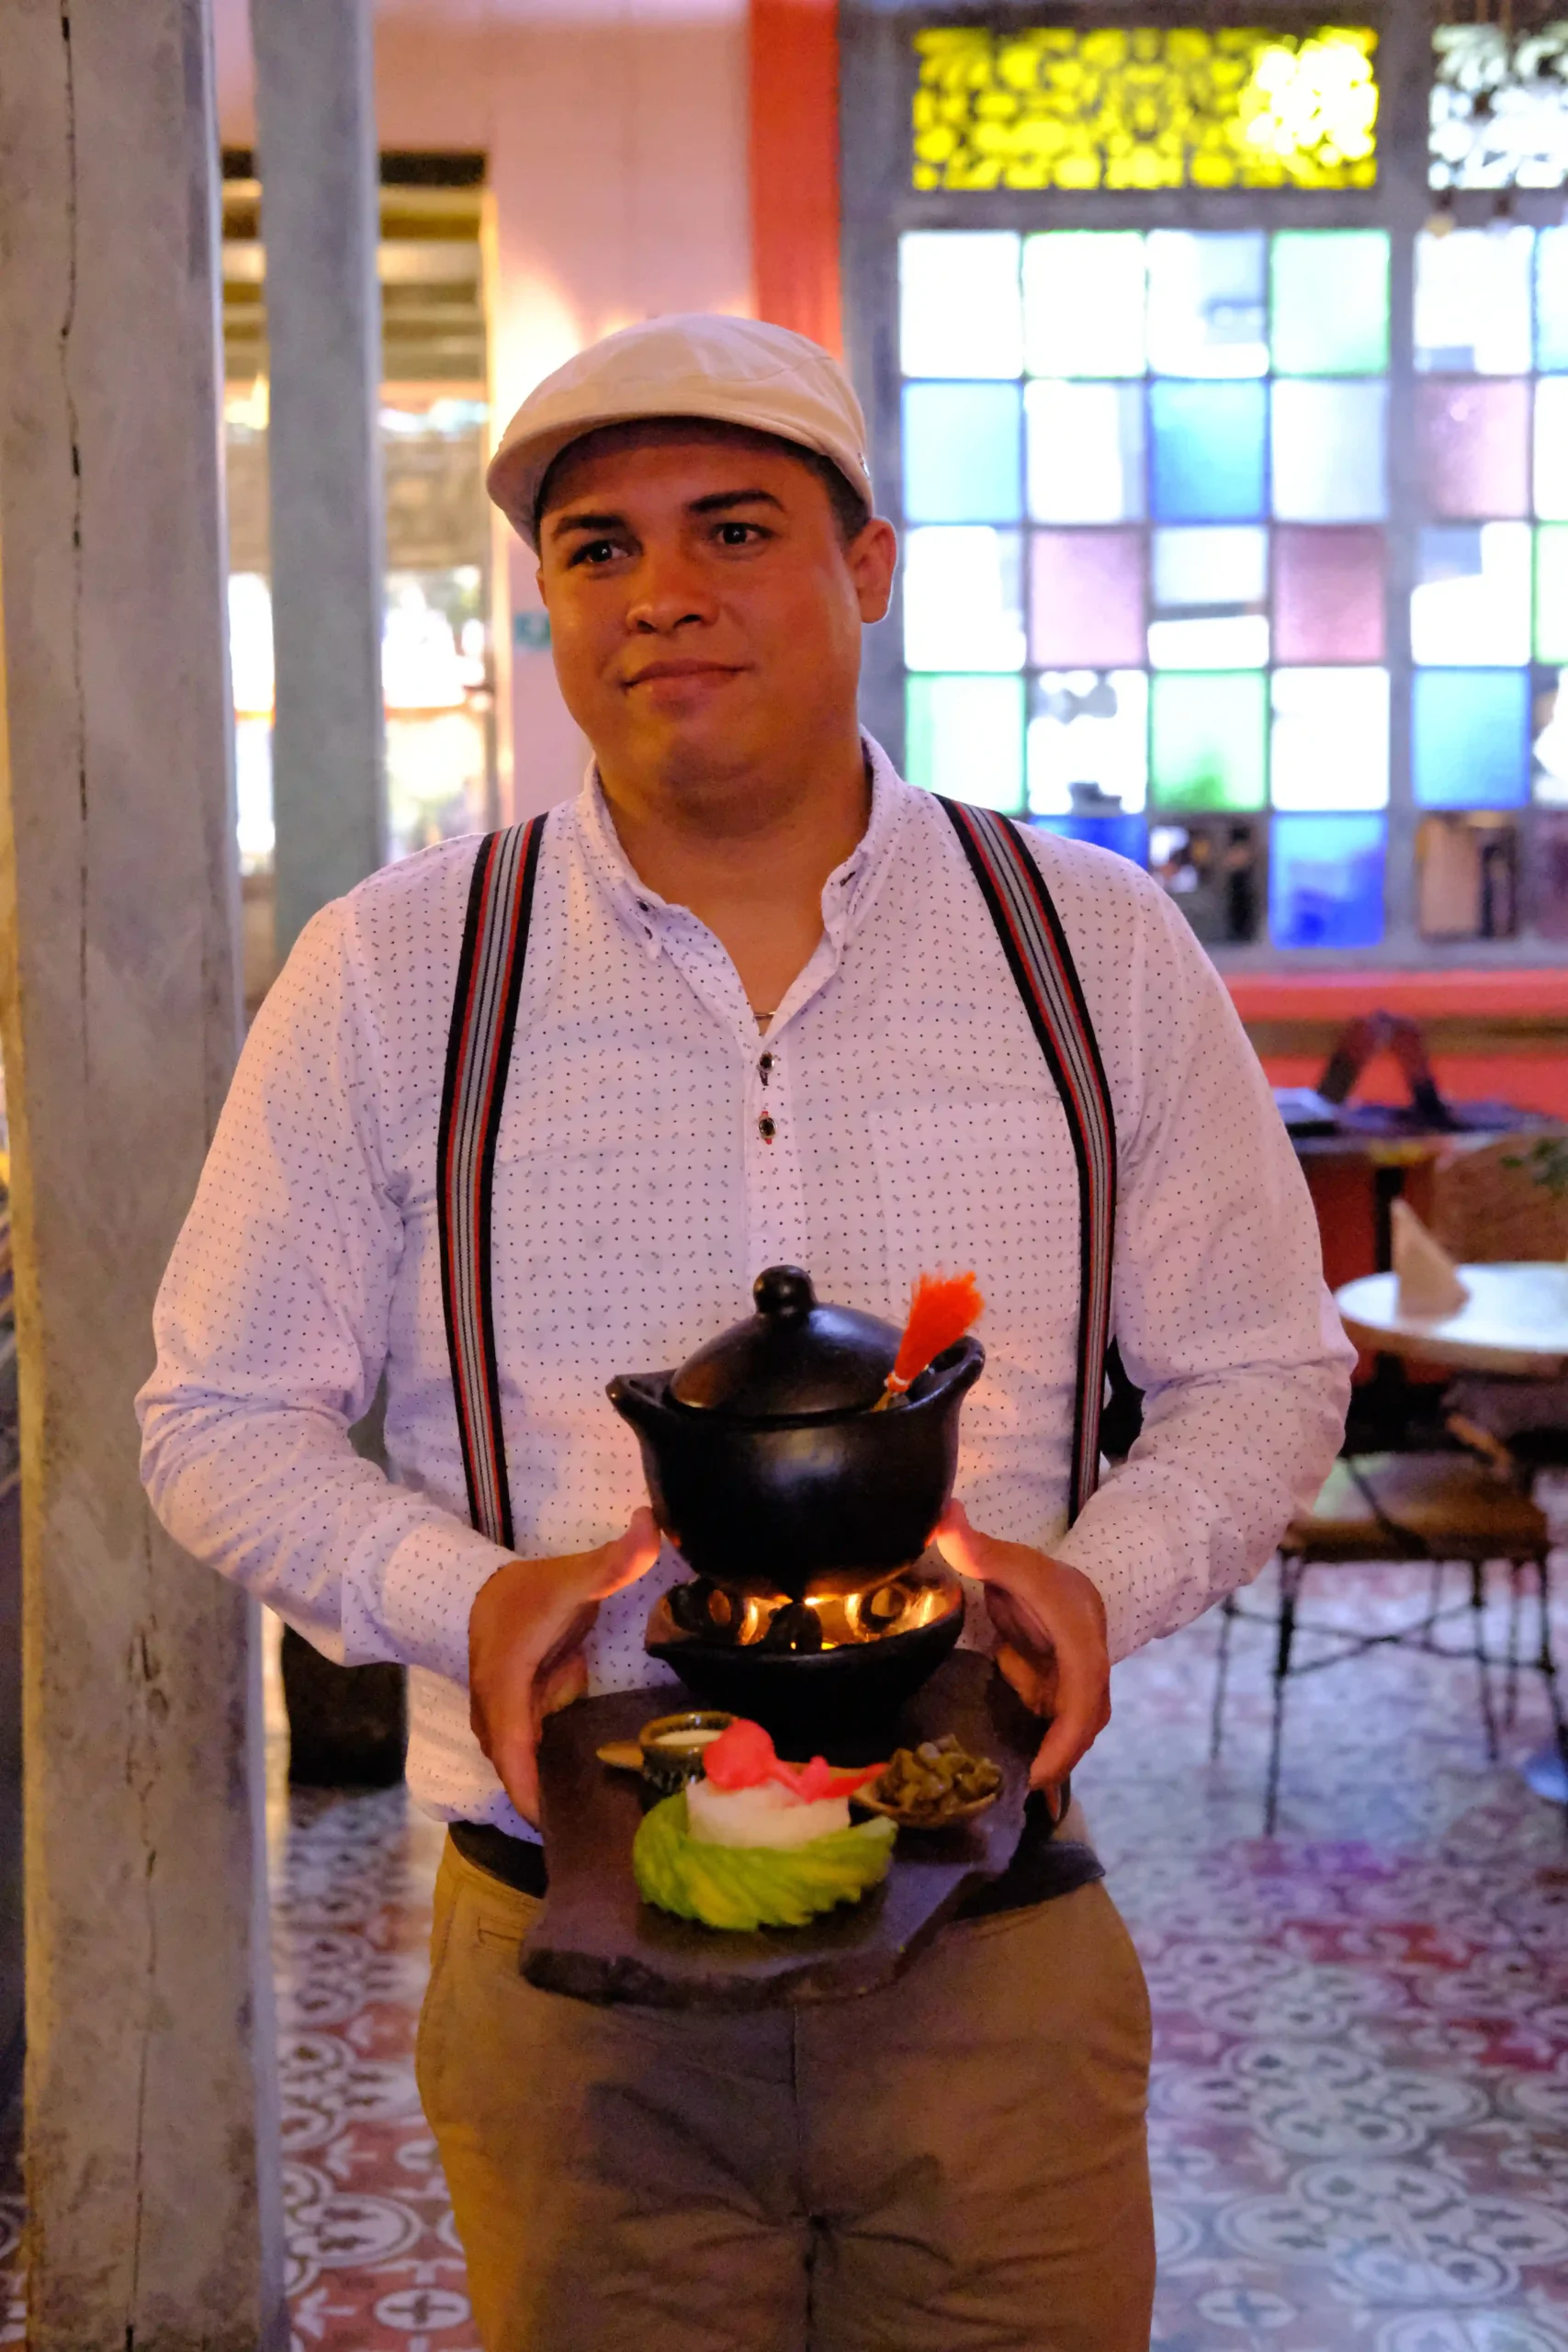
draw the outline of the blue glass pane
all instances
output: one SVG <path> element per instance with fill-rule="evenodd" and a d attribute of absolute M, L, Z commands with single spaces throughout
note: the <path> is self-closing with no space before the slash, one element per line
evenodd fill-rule
<path fill-rule="evenodd" d="M 1156 519 L 1166 523 L 1261 520 L 1265 499 L 1266 398 L 1262 384 L 1162 382 L 1150 386 L 1152 510 Z"/>
<path fill-rule="evenodd" d="M 1009 523 L 1021 520 L 1021 391 L 1017 385 L 921 383 L 905 387 L 903 407 L 904 508 L 909 523 Z"/>
<path fill-rule="evenodd" d="M 1377 944 L 1382 934 L 1385 820 L 1371 815 L 1309 816 L 1290 814 L 1274 820 L 1269 859 L 1269 930 L 1274 945 L 1283 948 L 1360 948 Z"/>
<path fill-rule="evenodd" d="M 1066 817 L 1037 818 L 1031 820 L 1038 829 L 1069 840 L 1083 842 L 1115 852 L 1142 866 L 1145 861 L 1146 838 L 1144 819 L 1134 816 L 1112 817 Z"/>
<path fill-rule="evenodd" d="M 1415 799 L 1420 807 L 1472 808 L 1517 807 L 1528 799 L 1529 674 L 1526 670 L 1441 669 L 1418 670 L 1414 680 L 1412 764 Z"/>

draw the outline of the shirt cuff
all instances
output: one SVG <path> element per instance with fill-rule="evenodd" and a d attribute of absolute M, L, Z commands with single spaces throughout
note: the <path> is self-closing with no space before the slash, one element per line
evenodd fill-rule
<path fill-rule="evenodd" d="M 445 1517 L 415 1525 L 400 1539 L 387 1562 L 381 1581 L 377 1631 L 381 1638 L 366 1654 L 385 1657 L 388 1646 L 401 1661 L 435 1672 L 466 1690 L 468 1679 L 468 1619 L 475 1598 L 494 1573 L 515 1556 L 460 1522 Z M 346 1653 L 353 1658 L 353 1631 L 344 1622 Z"/>
<path fill-rule="evenodd" d="M 1102 1488 L 1073 1527 L 1046 1548 L 1054 1557 L 1079 1570 L 1097 1587 L 1106 1610 L 1108 1651 L 1113 1665 L 1133 1653 L 1149 1638 L 1147 1596 L 1169 1588 L 1168 1564 L 1160 1537 L 1151 1523 L 1154 1515 L 1138 1501 L 1125 1500 Z"/>

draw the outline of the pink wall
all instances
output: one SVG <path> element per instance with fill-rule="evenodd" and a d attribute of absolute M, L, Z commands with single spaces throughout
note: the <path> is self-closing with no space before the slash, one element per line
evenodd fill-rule
<path fill-rule="evenodd" d="M 482 150 L 490 157 L 492 402 L 498 427 L 538 379 L 599 334 L 652 314 L 694 309 L 749 312 L 752 305 L 749 174 L 746 0 L 377 0 L 375 25 L 378 136 L 384 148 Z M 576 790 L 584 754 L 581 741 L 560 702 L 547 650 L 511 651 L 512 615 L 537 609 L 531 555 L 497 520 L 497 635 L 512 724 L 503 730 L 503 792 L 512 813 L 527 815 Z M 215 0 L 220 118 L 226 144 L 252 143 L 254 115 L 245 0 Z"/>

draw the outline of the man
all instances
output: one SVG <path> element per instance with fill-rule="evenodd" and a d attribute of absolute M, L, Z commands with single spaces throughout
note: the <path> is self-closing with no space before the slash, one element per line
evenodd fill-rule
<path fill-rule="evenodd" d="M 536 551 L 562 693 L 595 753 L 589 783 L 546 823 L 494 1159 L 491 1289 L 502 1434 L 515 1525 L 508 1549 L 469 1525 L 440 1282 L 435 1160 L 474 843 L 447 844 L 377 876 L 310 924 L 257 1020 L 158 1307 L 159 1365 L 142 1397 L 148 1488 L 170 1530 L 337 1657 L 409 1662 L 413 1793 L 456 1826 L 442 1871 L 418 2060 L 489 2352 L 961 2352 L 964 2346 L 1144 2352 L 1153 2282 L 1144 2124 L 1147 2009 L 1135 1958 L 1102 1886 L 1018 1878 L 998 1908 L 952 1926 L 889 1994 L 744 2018 L 598 2008 L 530 1988 L 517 1966 L 537 1892 L 536 1746 L 542 1712 L 581 1691 L 641 1684 L 649 1595 L 681 1572 L 646 1514 L 634 1442 L 602 1396 L 612 1374 L 674 1362 L 738 1317 L 761 1266 L 800 1262 L 826 1296 L 900 1320 L 915 1272 L 974 1265 L 986 1298 L 987 1375 L 967 1404 L 948 1554 L 986 1589 L 1010 1673 L 1049 1714 L 1034 1779 L 1058 1784 L 1108 1719 L 1109 1663 L 1253 1575 L 1332 1460 L 1347 1398 L 1347 1351 L 1325 1301 L 1311 1208 L 1261 1077 L 1218 980 L 1161 891 L 1122 860 L 1032 835 L 1104 1059 L 1120 1155 L 1113 1329 L 1147 1404 L 1143 1437 L 1066 1529 L 1080 1276 L 1079 1195 L 1067 1114 L 944 808 L 900 782 L 855 718 L 861 630 L 886 612 L 897 555 L 891 526 L 872 517 L 859 405 L 828 356 L 776 327 L 699 317 L 633 327 L 572 360 L 523 404 L 491 469 L 491 492 Z M 347 1443 L 384 1373 L 390 1483 Z"/>

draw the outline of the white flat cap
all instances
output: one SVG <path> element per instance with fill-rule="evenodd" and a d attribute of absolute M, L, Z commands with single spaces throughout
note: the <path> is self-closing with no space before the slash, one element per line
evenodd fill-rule
<path fill-rule="evenodd" d="M 778 325 L 725 315 L 698 313 L 658 318 L 615 333 L 580 353 L 536 387 L 512 418 L 486 473 L 489 493 L 525 539 L 536 548 L 537 502 L 551 461 L 572 441 L 604 425 L 646 418 L 691 416 L 730 424 L 792 441 L 829 459 L 871 504 L 863 413 L 846 374 L 828 352 L 804 336 Z"/>

